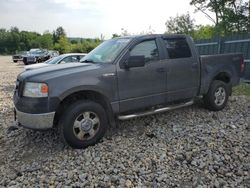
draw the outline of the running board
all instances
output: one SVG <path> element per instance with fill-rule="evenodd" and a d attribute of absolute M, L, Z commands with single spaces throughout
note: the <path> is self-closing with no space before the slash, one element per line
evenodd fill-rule
<path fill-rule="evenodd" d="M 154 114 L 168 111 L 176 109 L 183 107 L 192 105 L 194 102 L 192 101 L 191 101 L 177 105 L 174 105 L 161 108 L 151 110 L 143 112 L 140 112 L 132 114 L 118 116 L 118 119 L 121 120 L 126 120 L 134 118 L 143 116 L 150 115 Z"/>

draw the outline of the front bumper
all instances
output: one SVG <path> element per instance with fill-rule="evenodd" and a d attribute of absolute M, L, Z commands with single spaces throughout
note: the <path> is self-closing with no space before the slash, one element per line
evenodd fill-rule
<path fill-rule="evenodd" d="M 21 124 L 21 126 L 31 129 L 35 129 L 40 130 L 48 129 L 53 127 L 53 123 L 55 114 L 55 112 L 44 113 L 36 114 L 26 113 L 19 111 L 15 108 L 15 112 L 16 118 L 19 124 Z"/>

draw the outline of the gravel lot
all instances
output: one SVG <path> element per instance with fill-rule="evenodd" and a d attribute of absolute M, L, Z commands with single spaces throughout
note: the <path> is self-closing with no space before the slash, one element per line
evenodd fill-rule
<path fill-rule="evenodd" d="M 222 112 L 211 112 L 197 105 L 165 113 L 129 121 L 120 122 L 119 127 L 110 131 L 101 143 L 83 150 L 74 150 L 63 145 L 60 141 L 55 131 L 38 132 L 21 128 L 13 128 L 13 108 L 12 97 L 15 81 L 17 74 L 23 70 L 23 65 L 11 63 L 11 58 L 6 56 L 0 56 L 0 187 L 60 187 L 64 186 L 75 187 L 199 187 L 250 187 L 250 97 L 242 96 L 231 97 L 228 105 Z"/>

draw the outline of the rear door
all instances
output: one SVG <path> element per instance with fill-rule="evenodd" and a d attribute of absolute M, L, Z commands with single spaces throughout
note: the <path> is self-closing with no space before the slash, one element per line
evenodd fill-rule
<path fill-rule="evenodd" d="M 153 39 L 141 40 L 136 43 L 130 48 L 121 62 L 117 66 L 118 86 L 119 90 L 120 106 L 120 112 L 125 112 L 125 111 L 138 109 L 156 105 L 157 104 L 161 104 L 165 102 L 165 98 L 166 80 L 165 67 L 164 63 L 160 60 L 162 56 L 162 52 L 159 48 L 159 43 L 156 38 L 151 38 Z M 146 61 L 145 66 L 141 67 L 136 67 L 127 69 L 121 67 L 127 57 L 132 56 L 143 56 L 145 57 Z"/>
<path fill-rule="evenodd" d="M 163 61 L 166 65 L 167 89 L 166 88 L 167 100 L 169 102 L 176 101 L 186 99 L 193 98 L 197 93 L 199 82 L 199 66 L 197 60 L 189 47 L 186 37 L 178 37 L 174 38 L 163 38 L 163 44 L 165 47 L 167 58 Z"/>

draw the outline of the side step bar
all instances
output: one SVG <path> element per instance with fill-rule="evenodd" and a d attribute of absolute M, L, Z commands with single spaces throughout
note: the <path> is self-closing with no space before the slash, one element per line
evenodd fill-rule
<path fill-rule="evenodd" d="M 126 120 L 134 118 L 143 116 L 150 115 L 154 114 L 168 111 L 176 109 L 183 107 L 192 105 L 194 102 L 195 101 L 190 101 L 188 102 L 176 105 L 169 106 L 161 108 L 151 110 L 143 112 L 140 112 L 132 114 L 118 116 L 118 119 L 121 120 Z"/>

